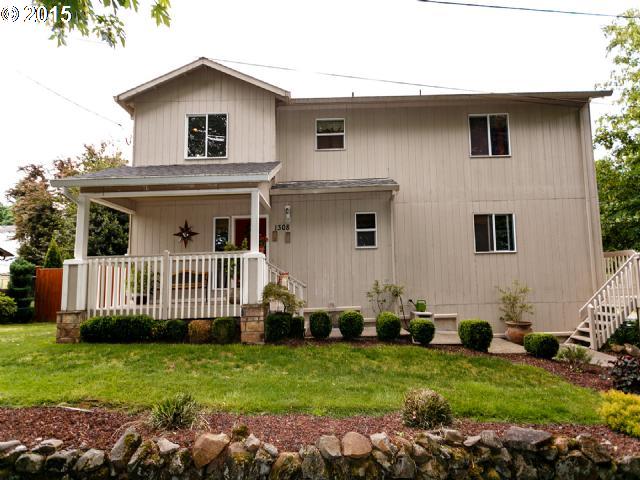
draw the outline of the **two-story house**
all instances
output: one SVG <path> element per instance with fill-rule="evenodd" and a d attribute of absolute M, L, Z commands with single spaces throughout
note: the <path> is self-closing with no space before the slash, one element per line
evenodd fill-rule
<path fill-rule="evenodd" d="M 224 315 L 241 316 L 241 306 L 259 302 L 263 285 L 288 271 L 290 288 L 306 300 L 308 307 L 354 305 L 373 316 L 365 294 L 375 280 L 405 285 L 406 298 L 425 298 L 434 313 L 456 313 L 458 318 L 481 317 L 500 327 L 496 286 L 508 286 L 515 278 L 531 287 L 536 331 L 569 332 L 576 328 L 578 310 L 604 281 L 600 228 L 588 102 L 610 91 L 319 98 L 292 98 L 287 91 L 203 58 L 114 97 L 134 120 L 133 166 L 58 180 L 54 186 L 79 188 L 75 258 L 65 263 L 63 310 L 81 315 L 144 312 L 159 318 L 208 318 Z M 92 258 L 87 256 L 88 216 L 90 201 L 103 204 L 131 214 L 130 243 L 128 256 Z"/>

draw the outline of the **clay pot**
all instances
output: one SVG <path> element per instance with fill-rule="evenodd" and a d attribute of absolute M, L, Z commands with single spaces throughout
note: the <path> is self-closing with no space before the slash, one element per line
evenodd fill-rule
<path fill-rule="evenodd" d="M 524 336 L 528 334 L 533 332 L 531 327 L 532 323 L 530 322 L 505 322 L 507 328 L 505 333 L 506 339 L 514 343 L 522 345 L 524 341 Z"/>

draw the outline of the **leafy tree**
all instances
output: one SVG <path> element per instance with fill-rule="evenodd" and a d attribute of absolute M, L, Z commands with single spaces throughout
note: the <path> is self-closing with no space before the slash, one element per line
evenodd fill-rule
<path fill-rule="evenodd" d="M 42 5 L 50 12 L 56 7 L 57 19 L 50 14 L 52 34 L 50 38 L 57 40 L 58 45 L 66 45 L 66 38 L 69 32 L 77 29 L 84 37 L 93 34 L 113 48 L 120 42 L 124 47 L 126 38 L 125 25 L 121 17 L 124 10 L 137 12 L 139 7 L 139 0 L 79 0 L 68 2 L 61 2 L 57 0 L 35 0 L 34 5 Z M 151 17 L 159 25 L 169 26 L 171 21 L 169 14 L 170 0 L 153 0 L 150 10 Z"/>
<path fill-rule="evenodd" d="M 607 149 L 608 155 L 596 162 L 596 169 L 599 191 L 603 237 L 603 246 L 605 250 L 640 249 L 640 195 L 638 188 L 640 177 L 640 25 L 637 18 L 624 18 L 616 21 L 604 28 L 605 35 L 609 41 L 607 52 L 613 59 L 614 67 L 609 80 L 602 86 L 615 89 L 618 96 L 619 112 L 600 117 L 595 137 L 595 143 Z M 640 10 L 632 9 L 624 13 L 626 17 L 635 17 L 640 16 Z"/>
<path fill-rule="evenodd" d="M 63 265 L 63 258 L 61 252 L 54 237 L 50 242 L 49 247 L 46 253 L 43 264 L 44 268 L 61 268 Z"/>
<path fill-rule="evenodd" d="M 9 225 L 14 225 L 14 220 L 12 208 L 8 206 L 0 204 L 0 225 L 4 226 Z"/>

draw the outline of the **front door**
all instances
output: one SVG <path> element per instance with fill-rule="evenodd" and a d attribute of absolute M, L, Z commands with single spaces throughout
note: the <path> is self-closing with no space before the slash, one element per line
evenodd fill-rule
<path fill-rule="evenodd" d="M 250 249 L 251 218 L 245 217 L 241 218 L 234 218 L 234 244 L 242 249 L 243 245 L 243 242 L 246 242 L 246 249 Z M 267 235 L 267 219 L 262 216 L 259 220 L 259 248 L 261 253 L 266 253 Z"/>

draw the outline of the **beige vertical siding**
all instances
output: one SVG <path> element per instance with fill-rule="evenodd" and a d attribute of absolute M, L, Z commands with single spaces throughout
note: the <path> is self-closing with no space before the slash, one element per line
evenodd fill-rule
<path fill-rule="evenodd" d="M 211 69 L 202 68 L 135 98 L 135 116 L 133 166 L 215 162 L 266 162 L 275 160 L 275 96 L 269 92 Z M 185 160 L 185 122 L 186 114 L 228 113 L 228 123 L 227 160 Z"/>
<path fill-rule="evenodd" d="M 593 292 L 591 249 L 601 253 L 598 219 L 585 206 L 593 200 L 595 185 L 591 179 L 585 188 L 585 167 L 588 180 L 594 175 L 583 152 L 579 107 L 517 102 L 495 104 L 479 103 L 445 107 L 345 108 L 318 109 L 285 107 L 278 110 L 278 159 L 284 164 L 277 181 L 374 177 L 391 177 L 401 185 L 394 202 L 397 282 L 406 285 L 408 297 L 426 297 L 436 312 L 457 312 L 461 318 L 475 316 L 488 319 L 500 330 L 496 286 L 508 284 L 517 278 L 534 288 L 531 297 L 536 309 L 534 319 L 538 330 L 565 331 L 575 328 L 578 308 Z M 369 269 L 343 279 L 325 273 L 325 269 L 311 269 L 309 265 L 333 261 L 326 258 L 352 244 L 338 235 L 323 240 L 321 249 L 311 249 L 303 242 L 287 257 L 278 257 L 284 268 L 305 273 L 310 288 L 327 292 L 314 297 L 322 305 L 340 295 L 344 302 L 363 302 L 362 290 L 376 279 L 383 280 L 383 272 Z M 507 158 L 470 158 L 467 116 L 471 113 L 504 113 L 509 113 L 512 156 Z M 515 213 L 518 253 L 474 254 L 473 213 Z M 315 118 L 343 116 L 346 120 L 346 150 L 334 152 L 315 152 Z M 302 220 L 294 214 L 292 228 L 299 228 L 298 222 L 323 222 L 323 218 L 309 214 L 309 219 Z M 352 249 L 339 255 L 340 266 L 359 253 Z M 587 220 L 591 214 L 595 232 L 590 238 Z M 358 291 L 350 291 L 349 283 L 355 281 L 362 284 Z M 345 207 L 338 200 L 330 209 L 338 212 Z M 600 275 L 599 257 L 593 268 Z"/>

